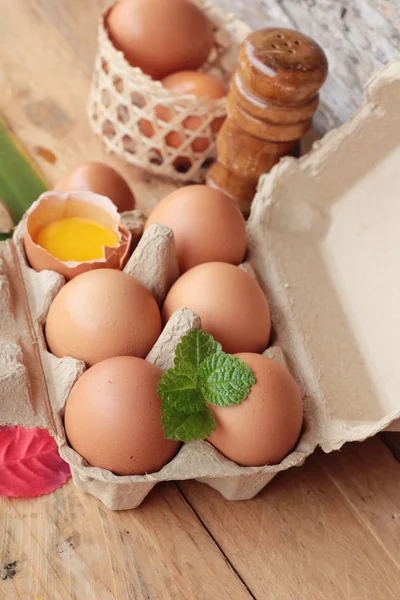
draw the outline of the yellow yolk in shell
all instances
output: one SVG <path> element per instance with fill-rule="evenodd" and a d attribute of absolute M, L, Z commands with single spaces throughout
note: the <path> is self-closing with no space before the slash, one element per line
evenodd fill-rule
<path fill-rule="evenodd" d="M 117 247 L 119 242 L 117 235 L 110 229 L 100 223 L 90 219 L 79 217 L 69 217 L 51 223 L 45 226 L 39 233 L 36 240 L 36 243 L 58 259 L 62 261 L 69 261 L 82 262 L 102 258 L 104 254 L 104 247 Z"/>

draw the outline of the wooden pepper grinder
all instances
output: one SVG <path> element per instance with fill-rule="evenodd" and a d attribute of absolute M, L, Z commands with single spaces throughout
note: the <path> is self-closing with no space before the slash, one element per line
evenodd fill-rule
<path fill-rule="evenodd" d="M 299 139 L 310 129 L 313 115 L 318 105 L 318 92 L 327 77 L 328 65 L 324 52 L 312 39 L 295 31 L 277 28 L 271 28 L 252 32 L 241 45 L 239 52 L 239 65 L 233 76 L 227 100 L 228 115 L 217 137 L 217 159 L 207 175 L 207 183 L 224 191 L 237 201 L 243 213 L 248 216 L 260 174 L 268 172 L 284 155 L 296 155 L 299 151 Z"/>

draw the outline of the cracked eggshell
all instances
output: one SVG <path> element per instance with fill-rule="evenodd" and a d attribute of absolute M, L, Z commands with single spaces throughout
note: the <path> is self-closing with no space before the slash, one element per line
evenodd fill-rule
<path fill-rule="evenodd" d="M 24 244 L 27 257 L 31 267 L 37 271 L 50 270 L 56 271 L 69 280 L 84 272 L 98 268 L 122 269 L 127 259 L 131 244 L 131 233 L 120 221 L 120 216 L 114 204 L 109 198 L 90 192 L 82 191 L 65 193 L 51 191 L 43 193 L 26 213 L 25 222 Z M 116 248 L 104 247 L 104 258 L 80 262 L 72 261 L 62 261 L 54 257 L 46 250 L 38 245 L 35 241 L 40 230 L 48 224 L 60 219 L 75 216 L 88 218 L 98 221 L 113 231 L 119 237 L 119 244 Z"/>

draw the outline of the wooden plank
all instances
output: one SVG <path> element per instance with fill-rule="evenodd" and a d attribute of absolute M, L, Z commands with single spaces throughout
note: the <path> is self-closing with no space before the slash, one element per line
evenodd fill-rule
<path fill-rule="evenodd" d="M 113 513 L 94 498 L 80 492 L 70 482 L 51 495 L 30 501 L 0 499 L 0 521 L 2 528 L 0 539 L 0 600 L 209 600 L 223 599 L 248 600 L 252 597 L 227 563 L 217 547 L 173 484 L 159 485 L 138 510 Z"/>
<path fill-rule="evenodd" d="M 362 443 L 355 443 L 344 446 L 341 451 L 321 457 L 321 466 L 345 497 L 362 522 L 372 533 L 392 559 L 400 568 L 400 466 L 390 451 L 377 437 Z"/>
<path fill-rule="evenodd" d="M 209 488 L 194 482 L 180 483 L 181 490 L 236 570 L 245 580 L 255 598 L 336 600 L 347 598 L 354 600 L 397 599 L 399 595 L 400 573 L 398 556 L 400 500 L 399 488 L 400 467 L 382 444 L 376 438 L 361 445 L 350 445 L 330 457 L 320 454 L 314 455 L 301 469 L 293 469 L 274 479 L 255 499 L 245 502 L 231 503 Z"/>

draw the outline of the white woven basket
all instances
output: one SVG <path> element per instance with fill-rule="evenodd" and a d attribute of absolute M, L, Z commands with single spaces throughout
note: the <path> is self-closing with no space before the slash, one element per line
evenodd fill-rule
<path fill-rule="evenodd" d="M 108 35 L 105 23 L 110 8 L 102 16 L 99 22 L 97 55 L 88 107 L 88 115 L 91 126 L 96 135 L 100 136 L 108 150 L 124 159 L 129 163 L 150 172 L 182 181 L 200 182 L 204 180 L 206 170 L 215 156 L 215 141 L 217 133 L 214 121 L 226 115 L 226 98 L 215 100 L 188 95 L 173 94 L 138 68 L 130 66 L 122 53 L 114 47 Z M 249 27 L 230 13 L 206 3 L 196 2 L 205 12 L 213 24 L 214 36 L 214 45 L 202 70 L 218 77 L 228 83 L 236 65 L 238 46 L 250 31 Z M 200 127 L 195 130 L 187 129 L 184 124 L 186 117 L 200 117 Z M 168 122 L 156 116 L 156 106 L 166 106 L 172 116 Z M 168 144 L 168 135 L 177 131 L 183 142 L 178 148 Z M 201 138 L 204 151 L 196 151 L 193 147 L 193 142 Z"/>

